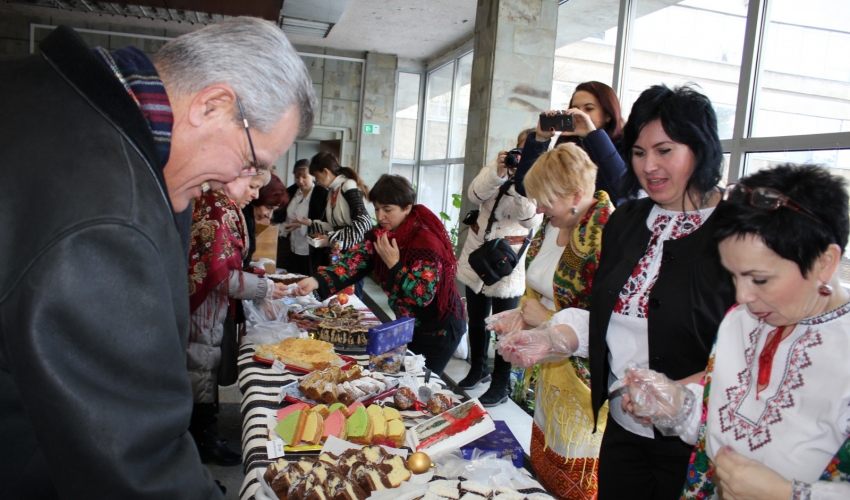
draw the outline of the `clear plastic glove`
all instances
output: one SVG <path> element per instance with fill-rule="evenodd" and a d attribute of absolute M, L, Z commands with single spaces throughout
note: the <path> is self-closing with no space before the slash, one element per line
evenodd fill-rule
<path fill-rule="evenodd" d="M 496 332 L 498 337 L 502 338 L 508 334 L 514 332 L 527 329 L 528 325 L 524 321 L 521 314 L 520 309 L 514 309 L 492 315 L 485 319 L 486 329 Z"/>
<path fill-rule="evenodd" d="M 631 364 L 627 369 L 624 383 L 628 388 L 628 397 L 623 397 L 623 409 L 637 417 L 647 418 L 664 436 L 680 436 L 686 429 L 692 413 L 695 409 L 696 398 L 693 392 L 685 386 L 670 379 L 665 375 L 649 369 L 643 369 Z"/>
<path fill-rule="evenodd" d="M 545 323 L 533 329 L 514 332 L 503 338 L 496 345 L 496 350 L 505 360 L 516 366 L 523 368 L 528 368 L 538 363 L 558 361 L 570 357 L 579 344 L 573 329 L 567 325 L 559 325 L 553 326 L 548 323 Z"/>

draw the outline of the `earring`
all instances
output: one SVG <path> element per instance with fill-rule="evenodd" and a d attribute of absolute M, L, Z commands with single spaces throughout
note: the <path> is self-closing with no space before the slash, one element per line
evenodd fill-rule
<path fill-rule="evenodd" d="M 210 182 L 205 181 L 203 182 L 202 182 L 200 186 L 202 190 L 203 193 L 205 193 L 209 191 L 211 187 L 209 183 Z"/>
<path fill-rule="evenodd" d="M 821 284 L 818 289 L 818 293 L 822 296 L 826 297 L 832 294 L 833 292 L 833 288 L 831 285 L 827 284 Z"/>
<path fill-rule="evenodd" d="M 576 215 L 578 212 L 578 210 L 576 206 L 572 207 L 570 211 L 572 215 Z"/>

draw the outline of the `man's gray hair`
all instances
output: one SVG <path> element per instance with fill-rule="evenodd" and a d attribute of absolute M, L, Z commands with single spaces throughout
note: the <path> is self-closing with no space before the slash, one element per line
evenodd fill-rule
<path fill-rule="evenodd" d="M 316 101 L 311 79 L 303 62 L 281 30 L 272 22 L 250 17 L 234 17 L 210 25 L 167 42 L 156 54 L 153 59 L 158 70 L 166 80 L 169 88 L 181 96 L 195 94 L 211 84 L 222 83 L 229 85 L 240 99 L 250 125 L 266 133 L 279 123 L 283 114 L 295 105 L 300 117 L 298 136 L 303 137 L 309 134 L 313 124 L 314 107 Z M 234 107 L 236 119 L 240 122 L 238 108 Z"/>

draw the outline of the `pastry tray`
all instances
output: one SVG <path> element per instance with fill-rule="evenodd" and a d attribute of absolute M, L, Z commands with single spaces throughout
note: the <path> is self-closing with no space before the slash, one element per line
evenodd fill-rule
<path fill-rule="evenodd" d="M 311 407 L 320 404 L 326 404 L 323 402 L 318 402 L 307 398 L 303 395 L 298 387 L 298 381 L 295 381 L 281 388 L 282 393 L 284 396 L 283 400 L 292 403 L 305 403 Z M 388 388 L 384 391 L 378 394 L 372 395 L 368 395 L 356 400 L 367 406 L 378 400 L 391 396 L 398 389 L 399 381 L 396 377 L 386 377 L 388 384 Z"/>
<path fill-rule="evenodd" d="M 357 364 L 357 360 L 349 356 L 341 355 L 338 357 L 345 363 L 339 368 L 344 371 L 347 370 Z M 305 374 L 311 373 L 315 370 L 311 370 L 291 365 L 286 365 L 286 369 L 293 372 Z M 273 365 L 275 361 L 253 355 L 253 360 L 259 363 L 269 365 Z"/>

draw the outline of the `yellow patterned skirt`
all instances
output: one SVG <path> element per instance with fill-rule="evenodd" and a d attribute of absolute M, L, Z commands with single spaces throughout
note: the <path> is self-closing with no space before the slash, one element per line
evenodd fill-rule
<path fill-rule="evenodd" d="M 580 500 L 595 499 L 597 494 L 597 473 L 599 449 L 607 418 L 608 408 L 607 403 L 600 409 L 597 432 L 593 433 L 593 418 L 589 386 L 577 374 L 572 362 L 568 359 L 560 362 L 542 365 L 538 382 L 534 421 L 531 444 L 531 462 L 539 480 L 550 493 L 561 499 Z"/>

